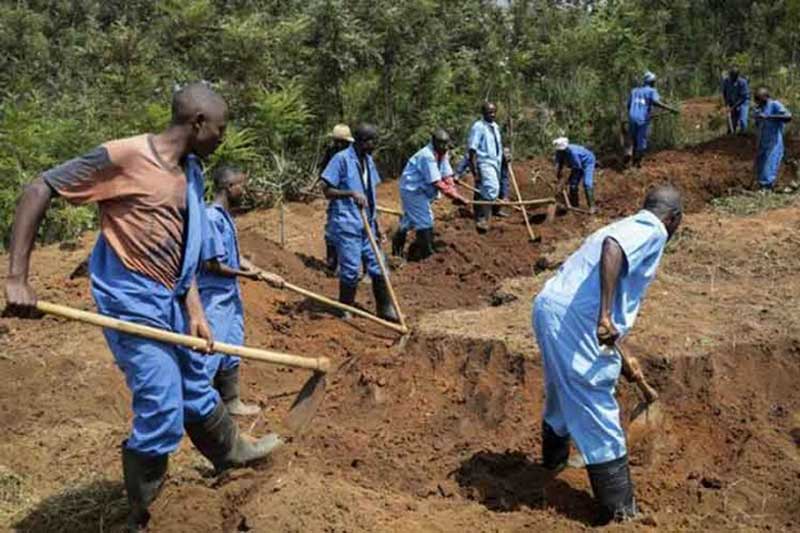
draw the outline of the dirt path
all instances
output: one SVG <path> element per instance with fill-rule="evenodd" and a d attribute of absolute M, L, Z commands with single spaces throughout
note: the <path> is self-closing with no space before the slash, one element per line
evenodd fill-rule
<path fill-rule="evenodd" d="M 359 319 L 347 324 L 294 295 L 244 281 L 248 343 L 302 354 L 330 356 L 338 367 L 313 429 L 280 452 L 272 465 L 238 471 L 217 479 L 209 476 L 209 466 L 187 441 L 171 460 L 169 484 L 153 509 L 154 531 L 574 531 L 589 528 L 595 511 L 584 471 L 571 468 L 553 480 L 537 466 L 542 393 L 540 364 L 529 326 L 530 300 L 558 264 L 589 231 L 636 208 L 648 183 L 669 177 L 685 191 L 689 213 L 679 237 L 673 241 L 629 343 L 663 396 L 666 421 L 657 435 L 630 435 L 634 481 L 648 520 L 611 529 L 710 530 L 794 530 L 800 527 L 800 365 L 798 257 L 797 204 L 740 218 L 707 207 L 709 199 L 750 183 L 752 147 L 747 139 L 718 139 L 693 148 L 655 153 L 640 173 L 602 169 L 597 179 L 601 217 L 561 216 L 553 226 L 534 225 L 543 243 L 529 245 L 522 220 L 515 216 L 498 223 L 486 238 L 479 238 L 466 215 L 441 202 L 436 207 L 439 254 L 424 262 L 407 264 L 393 274 L 400 301 L 416 331 L 407 341 Z M 119 531 L 126 510 L 117 449 L 127 429 L 129 395 L 98 330 L 51 319 L 35 323 L 6 318 L 0 321 L 0 420 L 6 437 L 0 440 L 0 526 L 27 531 Z M 323 202 L 288 206 L 286 251 L 277 246 L 277 212 L 254 212 L 238 218 L 242 245 L 260 266 L 277 271 L 296 284 L 333 296 L 337 283 L 321 270 Z M 275 428 L 307 373 L 244 363 L 244 398 L 262 403 L 263 415 L 242 422 L 254 434 Z M 91 248 L 89 235 L 76 251 L 44 248 L 34 254 L 35 283 L 44 298 L 91 309 L 86 278 L 67 279 Z M 548 162 L 535 160 L 516 165 L 525 197 L 547 195 Z M 395 181 L 380 189 L 381 204 L 399 206 Z M 624 384 L 619 395 L 626 410 L 636 403 L 635 390 Z M 357 301 L 371 310 L 373 306 L 369 284 L 362 284 Z M 383 216 L 382 224 L 389 229 L 397 221 Z"/>

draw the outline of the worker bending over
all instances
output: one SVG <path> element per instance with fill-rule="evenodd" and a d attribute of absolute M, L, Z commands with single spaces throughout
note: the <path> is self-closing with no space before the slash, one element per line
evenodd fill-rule
<path fill-rule="evenodd" d="M 409 159 L 402 173 L 399 184 L 403 214 L 399 227 L 392 239 L 392 253 L 396 256 L 403 256 L 407 233 L 411 229 L 415 230 L 416 236 L 412 248 L 416 249 L 416 254 L 410 254 L 422 260 L 434 253 L 433 242 L 433 227 L 434 221 L 432 205 L 440 193 L 452 199 L 456 205 L 464 205 L 468 202 L 456 191 L 448 151 L 450 140 L 448 133 L 441 128 L 433 133 L 430 143 L 421 149 Z"/>
<path fill-rule="evenodd" d="M 612 346 L 633 327 L 641 302 L 654 278 L 666 244 L 681 223 L 682 209 L 680 193 L 671 186 L 659 186 L 648 193 L 641 211 L 595 232 L 566 261 L 555 276 L 548 281 L 533 303 L 533 329 L 541 352 L 545 383 L 545 400 L 542 428 L 542 454 L 544 467 L 556 471 L 562 469 L 568 461 L 570 438 L 575 443 L 587 467 L 592 489 L 604 512 L 603 520 L 624 520 L 636 514 L 634 491 L 630 475 L 625 437 L 614 392 L 621 369 L 621 359 L 617 350 L 601 351 L 601 344 Z"/>
<path fill-rule="evenodd" d="M 746 131 L 748 123 L 748 112 L 750 96 L 748 81 L 744 77 L 740 76 L 738 69 L 732 68 L 722 84 L 722 94 L 729 118 L 728 123 L 728 134 L 734 134 L 738 132 L 743 133 Z"/>
<path fill-rule="evenodd" d="M 792 118 L 791 114 L 782 103 L 770 97 L 769 90 L 765 87 L 760 87 L 755 94 L 755 118 L 758 131 L 758 146 L 756 160 L 756 170 L 758 184 L 761 190 L 768 191 L 773 190 L 778 177 L 784 153 L 784 132 L 785 126 Z"/>
<path fill-rule="evenodd" d="M 583 185 L 588 208 L 592 214 L 596 212 L 593 181 L 596 159 L 594 153 L 581 145 L 570 144 L 568 138 L 562 137 L 554 139 L 556 176 L 557 181 L 556 194 L 560 197 L 567 181 L 569 185 L 568 199 L 571 207 L 577 207 L 579 203 L 579 185 Z M 568 176 L 562 177 L 562 170 L 565 165 L 572 170 Z"/>

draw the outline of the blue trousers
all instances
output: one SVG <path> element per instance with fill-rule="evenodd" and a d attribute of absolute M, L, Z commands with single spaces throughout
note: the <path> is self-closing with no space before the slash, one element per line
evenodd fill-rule
<path fill-rule="evenodd" d="M 373 278 L 381 277 L 382 275 L 376 256 L 373 252 L 366 232 L 363 231 L 355 234 L 341 233 L 335 236 L 335 243 L 339 260 L 339 277 L 342 282 L 348 285 L 357 285 L 362 271 L 362 266 L 366 266 L 368 274 Z"/>
<path fill-rule="evenodd" d="M 587 164 L 585 168 L 581 169 L 574 169 L 572 170 L 568 181 L 570 188 L 577 188 L 582 182 L 585 189 L 590 190 L 593 188 L 593 176 L 595 168 L 595 164 L 593 161 L 591 164 Z"/>
<path fill-rule="evenodd" d="M 649 122 L 642 124 L 638 124 L 630 120 L 629 125 L 629 133 L 634 151 L 637 153 L 642 153 L 646 151 L 648 146 L 648 139 L 650 126 Z"/>
<path fill-rule="evenodd" d="M 204 309 L 215 340 L 235 345 L 244 345 L 244 312 L 239 292 L 235 281 L 224 287 L 211 287 L 201 289 L 200 294 Z M 220 353 L 216 353 L 205 357 L 208 380 L 212 381 L 219 370 L 229 370 L 240 366 L 240 358 Z"/>
<path fill-rule="evenodd" d="M 747 101 L 740 106 L 731 110 L 731 121 L 733 125 L 734 132 L 738 130 L 739 131 L 743 131 L 747 129 L 748 123 L 748 118 L 749 106 Z"/>
<path fill-rule="evenodd" d="M 480 181 L 476 186 L 479 190 L 482 198 L 485 200 L 492 201 L 497 200 L 500 190 L 500 173 L 498 168 L 491 164 L 479 163 Z"/>
<path fill-rule="evenodd" d="M 434 218 L 431 206 L 432 200 L 423 191 L 407 191 L 401 189 L 400 193 L 403 212 L 399 228 L 402 231 L 407 231 L 411 229 L 422 230 L 432 228 L 434 223 Z"/>
<path fill-rule="evenodd" d="M 621 367 L 621 360 L 618 354 L 614 356 L 599 356 L 592 354 L 593 363 L 590 368 L 580 370 L 573 365 L 573 356 L 577 351 L 594 352 L 597 344 L 592 331 L 586 331 L 587 318 L 573 316 L 565 306 L 541 296 L 534 301 L 532 320 L 537 342 L 541 352 L 545 385 L 545 402 L 543 418 L 560 437 L 571 437 L 587 464 L 601 464 L 624 456 L 627 452 L 625 437 L 620 421 L 620 412 L 614 394 Z"/>
<path fill-rule="evenodd" d="M 759 147 L 756 161 L 757 177 L 759 184 L 763 187 L 772 187 L 777 179 L 784 153 L 784 147 L 782 137 L 779 140 L 770 145 Z"/>

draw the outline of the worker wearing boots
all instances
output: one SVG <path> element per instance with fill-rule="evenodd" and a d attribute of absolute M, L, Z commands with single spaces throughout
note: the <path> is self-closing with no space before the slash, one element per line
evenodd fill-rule
<path fill-rule="evenodd" d="M 371 278 L 378 316 L 396 323 L 399 319 L 389 297 L 387 283 L 382 275 L 378 260 L 373 251 L 360 212 L 364 208 L 373 233 L 379 234 L 376 218 L 376 188 L 381 180 L 371 155 L 375 147 L 378 135 L 376 127 L 369 124 L 361 124 L 355 129 L 353 146 L 336 154 L 322 173 L 325 197 L 331 200 L 330 217 L 331 234 L 335 243 L 339 262 L 340 302 L 349 305 L 354 305 L 362 266 L 366 265 L 367 271 Z"/>
<path fill-rule="evenodd" d="M 536 340 L 541 352 L 545 383 L 545 400 L 542 428 L 542 454 L 544 467 L 554 471 L 562 469 L 567 463 L 570 438 L 575 443 L 586 465 L 594 495 L 603 509 L 602 521 L 629 519 L 637 512 L 628 462 L 625 435 L 621 426 L 619 409 L 614 393 L 622 365 L 619 353 L 612 346 L 633 327 L 641 302 L 654 278 L 666 244 L 679 226 L 682 216 L 680 192 L 670 186 L 659 186 L 648 193 L 641 211 L 595 232 L 566 261 L 556 275 L 547 282 L 534 301 L 532 319 Z"/>
<path fill-rule="evenodd" d="M 467 145 L 470 169 L 476 180 L 476 188 L 480 190 L 475 195 L 475 200 L 496 201 L 499 195 L 500 182 L 503 153 L 501 133 L 496 121 L 497 108 L 492 102 L 485 102 L 482 107 L 482 118 L 476 121 L 471 128 Z M 474 209 L 477 231 L 482 234 L 488 232 L 492 209 L 491 205 L 475 205 Z"/>
<path fill-rule="evenodd" d="M 585 147 L 575 144 L 570 144 L 566 137 L 561 137 L 554 140 L 556 176 L 557 181 L 556 192 L 557 197 L 561 196 L 566 183 L 569 185 L 568 199 L 571 207 L 579 207 L 579 186 L 583 185 L 588 208 L 593 215 L 596 211 L 594 195 L 593 179 L 596 162 L 595 155 Z M 572 170 L 568 176 L 562 177 L 563 166 L 568 166 Z"/>
<path fill-rule="evenodd" d="M 640 167 L 644 155 L 647 150 L 652 116 L 652 110 L 653 106 L 678 114 L 678 110 L 663 103 L 655 86 L 657 80 L 655 74 L 649 71 L 644 74 L 642 85 L 633 89 L 630 94 L 628 101 L 628 124 L 629 134 L 632 146 L 632 162 L 635 167 Z"/>
<path fill-rule="evenodd" d="M 331 134 L 331 142 L 326 150 L 320 163 L 320 168 L 324 170 L 334 155 L 346 149 L 352 144 L 353 140 L 350 128 L 345 124 L 336 124 Z M 331 219 L 332 203 L 329 203 L 327 214 L 325 229 L 326 266 L 330 275 L 335 276 L 338 268 L 338 259 L 336 253 L 336 247 L 331 232 Z"/>
<path fill-rule="evenodd" d="M 450 143 L 450 138 L 447 132 L 439 128 L 433 134 L 430 143 L 415 154 L 408 161 L 401 176 L 399 185 L 403 212 L 399 227 L 392 239 L 392 254 L 403 257 L 408 230 L 414 229 L 416 234 L 415 241 L 412 245 L 414 252 L 410 254 L 412 259 L 425 259 L 434 252 L 433 243 L 433 229 L 434 221 L 432 205 L 440 193 L 452 199 L 456 205 L 466 205 L 467 201 L 457 192 L 452 178 L 453 172 L 449 160 L 448 148 Z"/>
<path fill-rule="evenodd" d="M 247 260 L 240 257 L 236 227 L 229 212 L 230 207 L 238 205 L 243 195 L 247 179 L 246 174 L 233 167 L 223 166 L 215 170 L 213 177 L 215 194 L 214 201 L 205 207 L 211 230 L 210 237 L 219 248 L 220 256 L 204 263 L 197 280 L 201 300 L 215 339 L 234 345 L 244 345 L 244 314 L 239 284 L 237 276 L 258 279 L 259 273 L 253 269 Z M 240 378 L 239 373 L 240 361 L 238 357 L 222 354 L 216 354 L 205 359 L 208 375 L 228 410 L 233 415 L 245 416 L 258 414 L 260 407 L 243 403 L 240 398 Z"/>
<path fill-rule="evenodd" d="M 171 124 L 163 132 L 107 142 L 84 155 L 45 172 L 25 189 L 16 210 L 6 288 L 7 312 L 24 317 L 36 316 L 36 294 L 28 282 L 30 255 L 37 229 L 53 196 L 58 195 L 73 203 L 100 203 L 101 232 L 91 256 L 89 267 L 93 297 L 100 313 L 123 320 L 206 338 L 212 351 L 212 338 L 194 278 L 201 260 L 213 259 L 216 251 L 209 247 L 209 225 L 203 206 L 203 176 L 199 158 L 210 155 L 221 142 L 228 114 L 224 100 L 204 83 L 192 83 L 173 95 Z M 207 378 L 205 355 L 190 350 L 112 330 L 104 330 L 105 337 L 132 393 L 133 428 L 122 446 L 123 473 L 130 508 L 128 531 L 145 529 L 150 516 L 148 509 L 166 478 L 168 455 L 177 449 L 185 430 L 199 451 L 219 470 L 263 459 L 281 443 L 275 434 L 254 442 L 244 438 Z"/>

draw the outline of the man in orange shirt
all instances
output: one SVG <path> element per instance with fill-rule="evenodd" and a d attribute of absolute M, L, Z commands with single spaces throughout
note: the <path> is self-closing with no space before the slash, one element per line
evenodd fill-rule
<path fill-rule="evenodd" d="M 73 203 L 98 203 L 102 229 L 89 262 L 93 298 L 101 314 L 128 321 L 206 338 L 212 351 L 212 337 L 198 293 L 195 276 L 201 262 L 219 256 L 218 243 L 208 237 L 210 230 L 203 203 L 203 176 L 198 158 L 212 154 L 222 140 L 228 112 L 224 100 L 204 83 L 192 83 L 173 95 L 171 124 L 161 134 L 149 134 L 108 142 L 83 155 L 45 172 L 26 187 L 17 207 L 10 249 L 10 264 L 5 288 L 8 313 L 24 317 L 36 317 L 36 293 L 28 283 L 30 255 L 38 227 L 53 196 L 60 196 Z M 244 438 L 207 378 L 205 356 L 183 348 L 106 329 L 104 335 L 132 393 L 133 427 L 122 447 L 123 472 L 131 509 L 127 528 L 133 532 L 145 527 L 149 519 L 148 507 L 162 486 L 167 470 L 168 454 L 177 449 L 185 429 L 194 444 L 219 470 L 264 458 L 281 442 L 274 433 L 254 442 Z"/>

